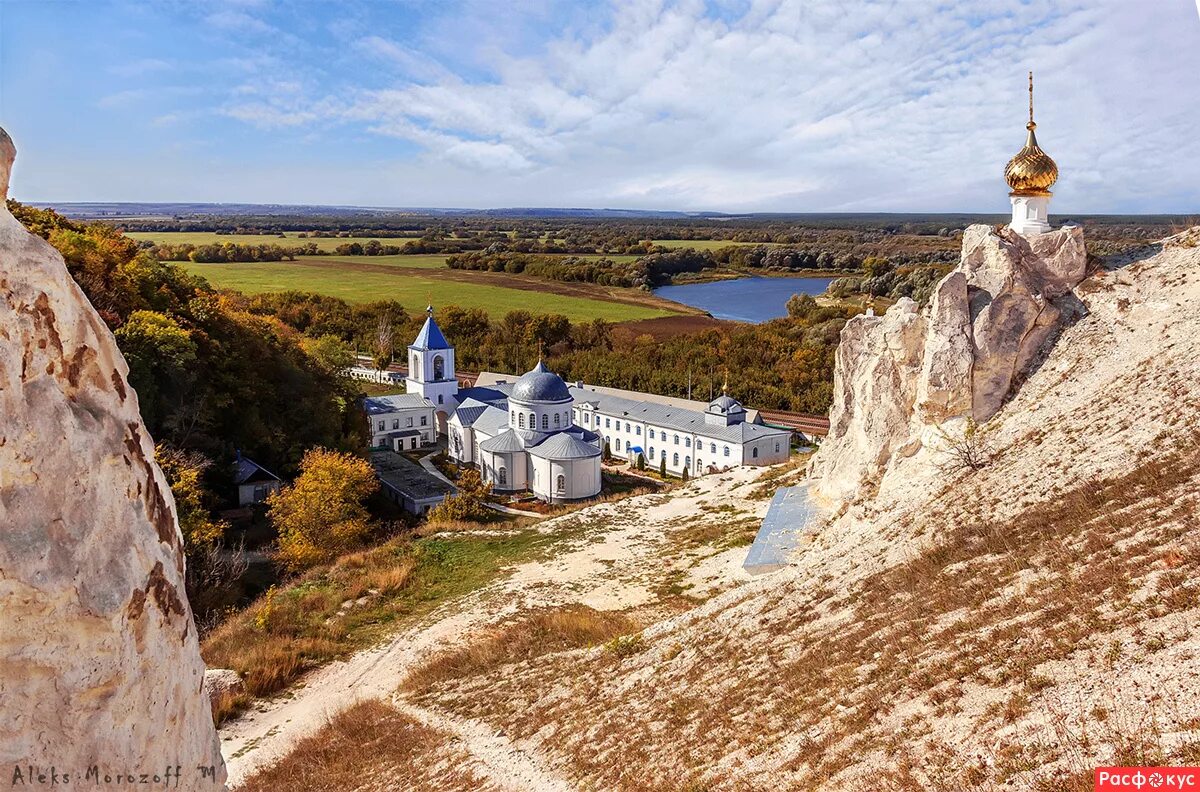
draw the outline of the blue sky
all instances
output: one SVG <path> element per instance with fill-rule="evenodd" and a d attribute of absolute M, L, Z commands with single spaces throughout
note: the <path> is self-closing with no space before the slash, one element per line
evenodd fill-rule
<path fill-rule="evenodd" d="M 552 206 L 744 211 L 1008 211 L 1003 164 L 1024 142 L 1026 70 L 1035 70 L 1039 141 L 1061 166 L 1053 212 L 1200 212 L 1200 17 L 1192 0 L 1098 0 L 857 2 L 853 0 L 625 0 L 621 2 L 358 0 L 331 2 L 280 0 L 0 0 L 0 121 L 19 146 L 12 195 L 30 201 L 207 201 L 461 207 Z"/>

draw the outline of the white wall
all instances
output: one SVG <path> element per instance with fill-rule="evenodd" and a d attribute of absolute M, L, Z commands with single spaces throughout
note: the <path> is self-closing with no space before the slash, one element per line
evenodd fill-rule
<path fill-rule="evenodd" d="M 395 431 L 415 430 L 421 432 L 422 446 L 436 443 L 436 424 L 432 408 L 421 407 L 384 413 L 368 415 L 368 424 L 371 435 L 371 445 L 377 447 L 388 445 L 387 435 Z M 380 429 L 380 422 L 383 422 L 384 429 Z M 426 424 L 420 424 L 423 416 Z M 407 424 L 411 417 L 412 425 Z"/>

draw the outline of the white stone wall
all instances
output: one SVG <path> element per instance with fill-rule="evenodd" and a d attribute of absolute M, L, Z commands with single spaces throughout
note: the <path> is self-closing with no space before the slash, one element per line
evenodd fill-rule
<path fill-rule="evenodd" d="M 571 400 L 552 404 L 519 402 L 509 399 L 509 425 L 511 429 L 542 432 L 547 434 L 569 428 L 574 420 Z"/>
<path fill-rule="evenodd" d="M 436 428 L 433 408 L 421 407 L 376 414 L 368 416 L 371 446 L 379 447 L 391 445 L 386 435 L 396 431 L 415 430 L 421 432 L 421 446 L 436 444 Z M 425 424 L 420 423 L 423 416 Z M 380 428 L 381 422 L 384 428 Z M 410 418 L 412 423 L 408 424 Z"/>

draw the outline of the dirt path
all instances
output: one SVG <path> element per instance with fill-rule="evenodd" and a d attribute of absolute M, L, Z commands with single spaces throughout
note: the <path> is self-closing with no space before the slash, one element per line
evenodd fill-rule
<path fill-rule="evenodd" d="M 762 514 L 768 501 L 745 499 L 761 469 L 748 468 L 698 479 L 668 495 L 653 494 L 597 505 L 539 524 L 538 530 L 554 531 L 581 519 L 586 528 L 583 538 L 566 542 L 553 556 L 516 565 L 508 577 L 450 603 L 377 646 L 313 672 L 301 686 L 273 699 L 260 702 L 247 713 L 219 730 L 232 788 L 258 769 L 282 757 L 301 738 L 320 728 L 330 716 L 363 699 L 389 699 L 408 673 L 429 657 L 467 640 L 480 629 L 528 608 L 579 603 L 601 610 L 620 610 L 654 605 L 666 581 L 708 566 L 703 596 L 748 580 L 739 565 L 745 548 L 708 553 L 680 549 L 699 522 L 727 519 L 722 513 L 707 512 L 704 507 L 732 504 L 751 514 Z M 485 768 L 497 768 L 496 785 L 516 789 L 560 789 L 561 780 L 541 769 L 535 757 L 528 756 L 499 735 L 483 733 L 470 724 L 442 723 L 440 717 L 423 720 L 436 728 L 454 731 Z M 712 573 L 711 559 L 729 558 Z"/>

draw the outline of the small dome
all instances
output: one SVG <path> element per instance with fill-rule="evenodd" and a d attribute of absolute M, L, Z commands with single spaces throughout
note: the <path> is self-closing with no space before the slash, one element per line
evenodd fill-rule
<path fill-rule="evenodd" d="M 1049 195 L 1049 189 L 1058 179 L 1058 169 L 1056 163 L 1039 147 L 1034 131 L 1037 125 L 1031 120 L 1027 125 L 1028 135 L 1026 144 L 1008 163 L 1005 169 L 1005 178 L 1013 193 L 1019 195 Z"/>
<path fill-rule="evenodd" d="M 724 414 L 744 412 L 742 405 L 735 399 L 724 394 L 711 401 L 708 407 L 708 411 Z"/>
<path fill-rule="evenodd" d="M 548 370 L 540 360 L 534 368 L 520 377 L 515 384 L 510 397 L 513 401 L 524 402 L 559 402 L 568 400 L 572 398 L 566 384 L 561 377 Z"/>

